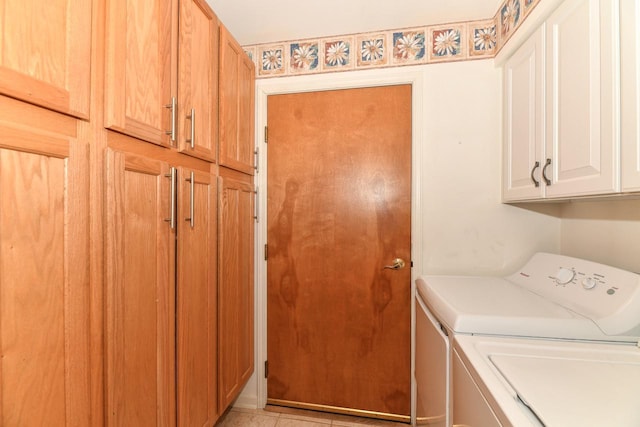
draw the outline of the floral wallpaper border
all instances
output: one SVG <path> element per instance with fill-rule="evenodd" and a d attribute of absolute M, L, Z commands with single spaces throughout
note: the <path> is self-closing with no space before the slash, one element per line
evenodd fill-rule
<path fill-rule="evenodd" d="M 453 23 L 429 26 L 340 36 L 324 38 L 244 46 L 245 53 L 255 62 L 257 78 L 263 78 L 353 70 L 458 61 L 488 58 L 494 57 L 541 0 L 505 0 L 494 17 L 486 20 Z"/>

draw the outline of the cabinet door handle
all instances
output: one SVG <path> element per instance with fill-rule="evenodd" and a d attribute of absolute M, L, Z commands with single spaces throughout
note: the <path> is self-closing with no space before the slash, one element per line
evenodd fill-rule
<path fill-rule="evenodd" d="M 176 103 L 177 105 L 176 97 L 172 97 L 171 102 L 170 104 L 165 105 L 165 107 L 171 110 L 171 129 L 165 132 L 166 134 L 171 136 L 170 137 L 172 142 L 175 142 L 176 138 L 176 116 L 177 108 Z"/>
<path fill-rule="evenodd" d="M 185 180 L 190 183 L 190 210 L 189 217 L 184 219 L 186 220 L 184 221 L 189 221 L 190 222 L 190 226 L 193 230 L 195 224 L 194 211 L 194 200 L 195 194 L 194 196 L 195 188 L 195 175 L 193 171 L 190 173 L 190 177 Z"/>
<path fill-rule="evenodd" d="M 538 161 L 536 161 L 531 171 L 530 177 L 534 184 L 536 188 L 539 187 L 540 183 L 540 182 L 535 179 L 534 174 L 537 168 L 538 169 L 540 166 L 540 162 Z"/>
<path fill-rule="evenodd" d="M 186 116 L 186 119 L 190 120 L 190 139 L 186 139 L 186 142 L 190 144 L 191 149 L 195 149 L 195 109 L 192 108 L 190 114 Z"/>
<path fill-rule="evenodd" d="M 552 184 L 551 180 L 547 177 L 546 173 L 547 167 L 551 165 L 552 161 L 549 157 L 548 159 L 547 157 L 545 165 L 542 170 L 542 176 L 544 180 L 546 185 L 549 186 Z"/>
<path fill-rule="evenodd" d="M 170 217 L 164 220 L 166 222 L 170 222 L 170 229 L 175 229 L 176 223 L 175 218 L 176 202 L 175 204 L 176 192 L 176 170 L 175 166 L 170 168 L 170 173 L 165 175 L 165 177 L 171 179 L 170 188 Z"/>
<path fill-rule="evenodd" d="M 257 174 L 258 172 L 259 174 L 259 149 L 257 146 L 254 151 L 255 159 L 255 163 L 254 168 Z"/>
<path fill-rule="evenodd" d="M 255 198 L 254 202 L 255 204 L 255 210 L 254 219 L 256 223 L 259 223 L 259 189 L 257 186 L 255 192 L 254 190 Z"/>

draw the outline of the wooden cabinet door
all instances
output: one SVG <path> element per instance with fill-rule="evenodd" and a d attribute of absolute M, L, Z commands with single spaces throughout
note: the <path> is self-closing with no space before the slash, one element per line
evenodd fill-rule
<path fill-rule="evenodd" d="M 640 191 L 640 4 L 636 1 L 620 1 L 621 38 L 621 156 L 622 160 L 621 171 L 621 181 L 622 191 Z"/>
<path fill-rule="evenodd" d="M 216 227 L 217 205 L 216 177 L 208 173 L 180 169 L 178 175 L 178 223 L 177 260 L 177 367 L 178 426 L 213 426 L 217 418 L 217 259 L 217 231 Z"/>
<path fill-rule="evenodd" d="M 238 43 L 234 39 L 222 24 L 220 30 L 220 119 L 219 164 L 249 174 L 254 174 L 254 107 L 255 69 L 254 65 Z"/>
<path fill-rule="evenodd" d="M 176 95 L 176 74 L 175 70 L 177 46 L 177 0 L 107 0 L 106 30 L 105 121 L 106 127 L 155 144 L 170 146 L 176 140 L 175 127 L 178 113 L 176 104 L 172 107 L 172 101 Z"/>
<path fill-rule="evenodd" d="M 544 163 L 544 112 L 543 108 L 544 82 L 544 33 L 541 27 L 524 43 L 504 65 L 504 138 L 503 161 L 503 201 L 541 198 L 544 194 L 544 183 L 541 173 Z"/>
<path fill-rule="evenodd" d="M 106 317 L 105 363 L 106 375 L 106 420 L 108 426 L 175 426 L 175 317 L 174 258 L 175 236 L 165 219 L 170 217 L 171 172 L 167 163 L 108 150 L 107 157 L 106 205 L 106 278 L 105 285 Z"/>
<path fill-rule="evenodd" d="M 89 117 L 91 38 L 91 1 L 85 0 L 0 0 L 0 7 L 0 71 L 0 92 L 19 99 L 54 110 L 82 118 Z"/>
<path fill-rule="evenodd" d="M 218 278 L 218 385 L 219 411 L 222 412 L 238 395 L 242 388 L 253 372 L 254 362 L 254 349 L 253 345 L 254 325 L 253 315 L 254 305 L 253 279 L 254 201 L 253 187 L 250 183 L 224 177 L 220 179 L 219 187 Z"/>
<path fill-rule="evenodd" d="M 546 197 L 561 197 L 610 193 L 618 190 L 619 146 L 617 132 L 617 78 L 619 65 L 617 61 L 619 24 L 616 0 L 566 0 L 548 19 L 546 25 L 546 157 L 552 161 L 545 171 L 553 183 L 546 188 Z"/>
<path fill-rule="evenodd" d="M 88 147 L 75 139 L 76 124 L 74 119 L 43 110 L 34 114 L 35 107 L 16 109 L 19 102 L 0 97 L 0 242 L 0 386 L 0 426 L 91 426 L 90 407 L 89 331 L 88 192 Z"/>
<path fill-rule="evenodd" d="M 209 161 L 215 161 L 217 151 L 218 117 L 218 74 L 219 22 L 216 16 L 204 0 L 185 0 L 180 2 L 179 53 L 179 81 L 178 85 L 179 101 L 178 139 L 181 152 Z"/>

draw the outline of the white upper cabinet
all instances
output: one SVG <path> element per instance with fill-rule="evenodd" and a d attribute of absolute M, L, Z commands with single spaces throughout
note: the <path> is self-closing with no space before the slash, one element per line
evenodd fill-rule
<path fill-rule="evenodd" d="M 621 133 L 622 167 L 621 171 L 622 191 L 640 191 L 640 1 L 622 0 L 620 6 L 621 40 Z"/>
<path fill-rule="evenodd" d="M 543 171 L 552 183 L 546 187 L 546 197 L 565 197 L 611 193 L 619 190 L 619 172 L 618 112 L 619 74 L 618 51 L 619 41 L 618 0 L 566 0 L 546 21 L 546 157 Z"/>
<path fill-rule="evenodd" d="M 514 54 L 504 65 L 504 120 L 503 179 L 503 201 L 511 201 L 540 198 L 544 196 L 544 187 L 541 174 L 544 157 L 544 108 L 543 104 L 544 60 L 544 26 L 536 31 Z"/>

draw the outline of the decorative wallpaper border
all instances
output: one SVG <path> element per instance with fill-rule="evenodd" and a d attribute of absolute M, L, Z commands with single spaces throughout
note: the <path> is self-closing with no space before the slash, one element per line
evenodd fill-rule
<path fill-rule="evenodd" d="M 256 65 L 256 78 L 263 78 L 376 68 L 493 58 L 541 0 L 505 0 L 492 19 L 463 22 L 331 37 L 245 46 L 243 48 Z"/>

